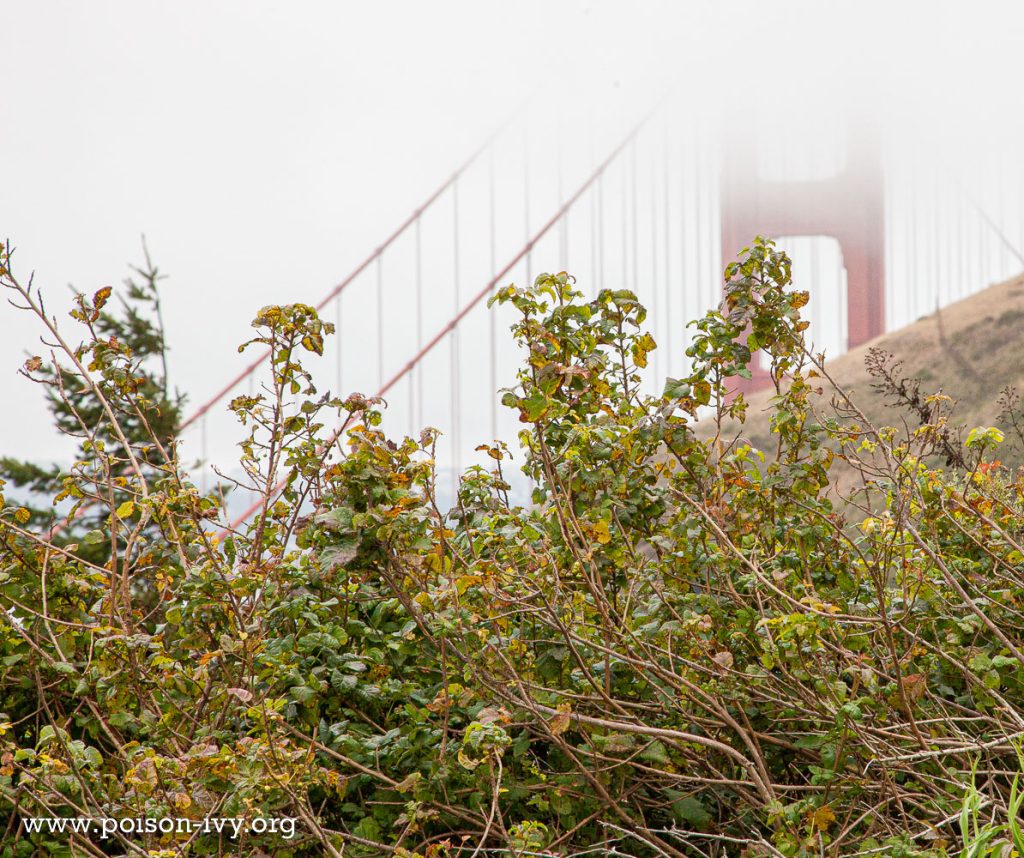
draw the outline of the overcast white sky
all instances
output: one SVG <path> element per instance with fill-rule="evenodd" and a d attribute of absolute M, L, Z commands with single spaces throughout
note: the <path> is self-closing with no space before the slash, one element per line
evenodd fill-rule
<path fill-rule="evenodd" d="M 55 308 L 68 299 L 66 283 L 85 291 L 120 282 L 140 256 L 140 234 L 145 233 L 155 261 L 170 275 L 164 291 L 173 380 L 199 400 L 239 363 L 234 351 L 259 305 L 318 298 L 364 256 L 531 91 L 559 89 L 565 97 L 617 105 L 615 93 L 652 91 L 672 78 L 691 90 L 734 105 L 791 95 L 798 110 L 804 90 L 853 87 L 890 120 L 910 124 L 948 115 L 935 134 L 987 135 L 1000 115 L 1019 116 L 1021 5 L 1008 2 L 730 2 L 726 0 L 452 2 L 155 2 L 148 0 L 25 2 L 0 1 L 2 106 L 0 122 L 0 234 L 18 246 L 17 269 L 35 272 Z M 46 459 L 64 449 L 51 438 L 39 392 L 15 374 L 27 351 L 37 351 L 31 321 L 8 306 L 0 306 L 0 452 Z"/>

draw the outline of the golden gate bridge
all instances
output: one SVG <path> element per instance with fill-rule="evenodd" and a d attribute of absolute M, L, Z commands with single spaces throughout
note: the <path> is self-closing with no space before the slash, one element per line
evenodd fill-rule
<path fill-rule="evenodd" d="M 649 309 L 648 325 L 659 346 L 649 367 L 652 392 L 666 376 L 683 373 L 688 322 L 719 302 L 722 266 L 757 234 L 771 235 L 793 257 L 795 283 L 811 292 L 809 335 L 817 348 L 833 356 L 1019 272 L 1024 266 L 1019 248 L 1024 244 L 1024 172 L 999 153 L 964 163 L 906 135 L 886 137 L 853 112 L 810 111 L 783 136 L 753 120 L 697 107 L 679 94 L 663 97 L 653 106 L 627 105 L 616 120 L 581 136 L 559 106 L 526 105 L 472 153 L 342 279 L 325 291 L 315 305 L 338 332 L 313 371 L 319 388 L 385 397 L 387 430 L 415 434 L 426 425 L 443 431 L 438 454 L 454 481 L 479 442 L 515 438 L 517 416 L 501 406 L 496 390 L 513 383 L 518 356 L 507 332 L 512 319 L 503 309 L 485 309 L 486 298 L 507 282 L 529 283 L 540 270 L 567 270 L 587 295 L 604 288 L 629 288 Z M 227 437 L 233 417 L 224 406 L 229 397 L 258 387 L 268 355 L 262 354 L 213 387 L 180 427 L 186 451 L 203 462 L 203 482 L 212 460 L 210 437 Z M 751 388 L 766 381 L 755 354 Z M 576 136 L 589 139 L 590 157 L 580 157 Z"/>

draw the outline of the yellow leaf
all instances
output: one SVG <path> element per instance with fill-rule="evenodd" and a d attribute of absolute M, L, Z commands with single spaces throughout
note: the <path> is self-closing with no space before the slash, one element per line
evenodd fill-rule
<path fill-rule="evenodd" d="M 828 804 L 817 809 L 812 813 L 811 818 L 812 827 L 816 830 L 826 831 L 836 818 L 834 813 Z"/>
<path fill-rule="evenodd" d="M 24 524 L 29 521 L 31 514 L 29 510 L 23 507 L 16 509 L 14 514 L 16 519 L 19 524 Z"/>
<path fill-rule="evenodd" d="M 110 296 L 112 291 L 110 286 L 102 288 L 95 293 L 93 297 L 93 305 L 96 310 L 101 309 L 105 304 Z"/>
<path fill-rule="evenodd" d="M 459 596 L 464 595 L 470 588 L 479 584 L 482 580 L 480 575 L 470 575 L 460 576 L 456 581 L 456 589 Z"/>
<path fill-rule="evenodd" d="M 407 793 L 415 787 L 422 777 L 421 773 L 417 771 L 410 774 L 399 783 L 394 786 L 394 789 L 400 793 Z"/>
<path fill-rule="evenodd" d="M 222 650 L 219 649 L 212 652 L 208 652 L 203 654 L 198 660 L 199 665 L 202 666 L 206 665 L 209 661 L 218 656 L 222 655 Z"/>
<path fill-rule="evenodd" d="M 594 533 L 598 543 L 604 545 L 610 542 L 611 537 L 608 522 L 601 520 L 594 528 Z"/>
<path fill-rule="evenodd" d="M 655 342 L 649 334 L 645 334 L 634 342 L 632 349 L 632 353 L 635 365 L 642 368 L 648 365 L 647 357 L 648 353 L 653 350 L 656 346 Z"/>
<path fill-rule="evenodd" d="M 134 511 L 134 503 L 131 501 L 125 501 L 117 508 L 116 513 L 117 517 L 121 519 L 126 519 L 131 516 Z"/>

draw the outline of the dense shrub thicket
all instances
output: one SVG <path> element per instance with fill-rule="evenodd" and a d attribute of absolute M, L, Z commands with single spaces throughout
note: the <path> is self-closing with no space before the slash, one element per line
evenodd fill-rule
<path fill-rule="evenodd" d="M 645 396 L 639 378 L 655 345 L 634 294 L 609 290 L 586 302 L 566 274 L 542 275 L 531 288 L 504 287 L 493 299 L 518 309 L 513 335 L 528 357 L 503 402 L 521 414 L 520 450 L 484 445 L 493 467 L 467 469 L 451 512 L 435 505 L 434 430 L 394 441 L 381 433 L 378 401 L 318 395 L 300 358 L 320 353 L 331 328 L 304 304 L 263 308 L 254 339 L 274 352 L 264 391 L 230 403 L 246 432 L 240 446 L 244 483 L 262 502 L 247 526 L 223 533 L 219 495 L 199 492 L 155 418 L 167 410 L 146 384 L 148 362 L 102 329 L 107 293 L 81 299 L 73 313 L 84 340 L 74 345 L 2 259 L 4 284 L 44 325 L 61 370 L 33 357 L 26 366 L 72 414 L 96 415 L 64 428 L 81 436 L 81 459 L 61 477 L 60 496 L 91 510 L 91 528 L 50 533 L 34 511 L 10 502 L 0 513 L 0 821 L 3 856 L 104 854 L 332 856 L 810 856 L 958 854 L 964 843 L 1015 837 L 1017 743 L 1024 734 L 1024 481 L 993 458 L 1002 434 L 994 427 L 970 431 L 957 468 L 939 469 L 932 453 L 949 438 L 950 404 L 937 394 L 930 423 L 872 427 L 841 389 L 828 413 L 813 413 L 808 391 L 831 385 L 824 365 L 805 349 L 800 311 L 809 296 L 790 290 L 790 261 L 760 238 L 727 270 L 723 305 L 695 323 L 690 375 Z M 296 818 L 294 837 L 264 832 L 125 835 L 29 834 L 22 820 L 38 816 Z M 726 418 L 742 418 L 747 403 L 731 390 L 750 362 L 750 348 L 768 353 L 777 394 L 771 402 L 775 446 L 759 451 L 724 433 Z M 864 481 L 853 502 L 868 515 L 854 528 L 829 491 L 829 468 L 837 457 L 855 464 Z M 511 504 L 505 474 L 518 458 L 536 488 L 529 508 Z M 715 427 L 706 438 L 694 433 L 697 417 Z"/>

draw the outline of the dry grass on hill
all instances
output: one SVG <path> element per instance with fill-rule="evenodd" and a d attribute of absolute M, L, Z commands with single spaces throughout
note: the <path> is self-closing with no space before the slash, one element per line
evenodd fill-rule
<path fill-rule="evenodd" d="M 919 378 L 922 395 L 943 392 L 957 401 L 949 424 L 966 427 L 1000 425 L 1008 435 L 998 455 L 1006 465 L 1024 465 L 1024 450 L 1015 432 L 1000 419 L 1000 394 L 1008 387 L 1015 388 L 1024 398 L 1024 274 L 996 285 L 927 316 L 902 329 L 884 335 L 826 363 L 828 371 L 875 426 L 887 425 L 917 427 L 911 415 L 888 406 L 884 397 L 874 388 L 865 362 L 871 348 L 881 348 L 903 363 L 899 370 L 905 378 Z M 771 450 L 775 444 L 768 422 L 769 402 L 775 391 L 761 391 L 747 397 L 749 405 L 746 423 L 732 425 L 724 432 L 724 438 L 740 437 L 760 449 Z M 854 478 L 838 460 L 832 472 L 841 491 Z M 815 409 L 829 411 L 832 395 L 827 387 L 814 405 Z M 703 434 L 712 429 L 706 422 L 698 427 Z"/>

